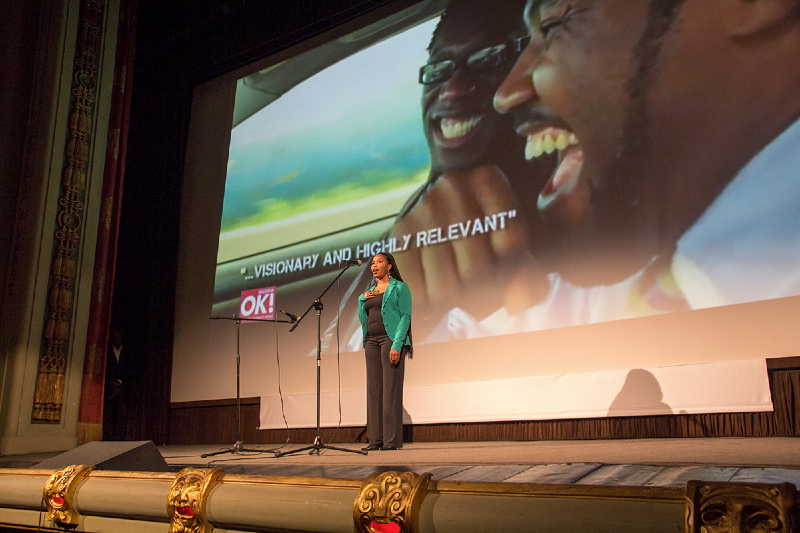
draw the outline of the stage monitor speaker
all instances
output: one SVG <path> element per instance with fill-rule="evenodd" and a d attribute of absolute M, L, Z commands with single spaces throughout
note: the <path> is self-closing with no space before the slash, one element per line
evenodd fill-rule
<path fill-rule="evenodd" d="M 152 441 L 115 441 L 111 442 L 95 441 L 65 452 L 59 455 L 32 466 L 33 469 L 58 469 L 72 465 L 93 465 L 98 470 L 165 472 L 169 471 L 168 465 Z"/>

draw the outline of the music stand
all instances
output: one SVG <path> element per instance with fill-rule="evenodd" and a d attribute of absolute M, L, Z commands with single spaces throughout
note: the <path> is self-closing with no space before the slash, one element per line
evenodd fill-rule
<path fill-rule="evenodd" d="M 232 317 L 210 316 L 209 319 L 220 320 L 231 320 L 236 322 L 236 398 L 237 402 L 236 407 L 237 424 L 236 437 L 236 441 L 232 448 L 228 448 L 215 452 L 205 454 L 201 454 L 201 458 L 209 457 L 227 453 L 237 454 L 242 452 L 263 453 L 274 453 L 276 458 L 279 451 L 272 449 L 263 450 L 249 449 L 245 448 L 241 436 L 241 413 L 240 390 L 240 325 L 243 319 L 234 314 Z M 248 321 L 275 322 L 290 323 L 292 322 L 287 320 L 251 319 L 244 319 Z"/>
<path fill-rule="evenodd" d="M 286 452 L 275 450 L 275 458 L 311 450 L 308 455 L 319 454 L 321 449 L 329 449 L 346 452 L 367 455 L 367 451 L 349 449 L 331 446 L 323 442 L 320 435 L 320 398 L 321 394 L 320 381 L 321 355 L 321 314 L 323 307 L 321 299 L 331 287 L 344 273 L 351 265 L 348 263 L 305 312 L 295 322 L 289 331 L 292 332 L 309 312 L 312 308 L 317 310 L 317 324 L 318 334 L 316 375 L 317 395 L 317 403 L 316 436 L 313 444 Z M 358 260 L 355 264 L 360 265 L 362 261 Z"/>

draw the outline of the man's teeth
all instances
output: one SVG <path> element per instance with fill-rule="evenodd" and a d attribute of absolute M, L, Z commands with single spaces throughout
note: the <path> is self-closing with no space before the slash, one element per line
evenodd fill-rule
<path fill-rule="evenodd" d="M 468 120 L 443 118 L 440 125 L 443 139 L 452 139 L 464 136 L 481 121 L 482 117 L 478 116 L 479 117 L 472 117 Z"/>
<path fill-rule="evenodd" d="M 579 144 L 577 138 L 573 132 L 563 132 L 556 133 L 548 133 L 541 135 L 529 136 L 528 141 L 525 147 L 525 157 L 527 161 L 538 157 L 544 154 L 550 154 L 556 150 L 564 150 L 567 146 Z"/>

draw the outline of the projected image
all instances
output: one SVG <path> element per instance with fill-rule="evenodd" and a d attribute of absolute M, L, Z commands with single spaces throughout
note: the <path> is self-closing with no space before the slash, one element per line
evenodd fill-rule
<path fill-rule="evenodd" d="M 724 84 L 726 59 L 691 47 L 674 54 L 664 36 L 688 16 L 680 2 L 642 3 L 611 20 L 597 2 L 496 2 L 488 0 L 451 0 L 441 17 L 413 27 L 323 69 L 233 128 L 215 284 L 215 315 L 239 312 L 242 291 L 275 286 L 278 300 L 289 302 L 301 288 L 326 286 L 345 260 L 368 260 L 379 251 L 391 251 L 412 292 L 414 341 L 420 343 L 500 335 L 800 295 L 800 189 L 797 178 L 800 130 L 791 97 L 767 110 L 752 87 Z M 324 339 L 329 344 L 337 327 L 348 349 L 360 350 L 361 338 L 354 303 L 372 278 L 367 268 L 352 272 L 340 304 L 341 322 L 329 320 Z M 747 45 L 755 48 L 777 46 L 766 38 Z M 302 309 L 307 301 L 285 305 Z"/>

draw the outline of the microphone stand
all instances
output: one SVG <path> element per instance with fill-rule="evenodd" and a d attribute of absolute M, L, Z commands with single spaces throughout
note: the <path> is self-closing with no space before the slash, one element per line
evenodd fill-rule
<path fill-rule="evenodd" d="M 228 448 L 215 452 L 205 454 L 201 454 L 200 458 L 204 458 L 227 453 L 236 454 L 244 452 L 265 453 L 273 453 L 277 457 L 279 453 L 277 450 L 265 450 L 249 449 L 245 448 L 241 436 L 241 410 L 240 387 L 240 325 L 242 321 L 241 317 L 234 315 L 232 317 L 210 316 L 209 319 L 220 320 L 230 320 L 235 321 L 236 325 L 237 350 L 236 353 L 236 398 L 237 402 L 236 407 L 237 428 L 236 433 L 236 441 L 232 448 Z M 248 321 L 273 322 L 291 323 L 287 320 L 250 319 L 244 319 Z"/>
<path fill-rule="evenodd" d="M 321 394 L 320 379 L 321 357 L 321 314 L 323 307 L 321 299 L 331 287 L 344 273 L 351 265 L 347 264 L 305 312 L 296 321 L 294 325 L 290 328 L 289 332 L 294 331 L 302 320 L 312 309 L 316 309 L 318 334 L 317 355 L 316 385 L 317 387 L 316 436 L 313 444 L 283 453 L 279 450 L 274 450 L 275 458 L 300 453 L 309 450 L 309 455 L 320 454 L 320 449 L 329 449 L 346 452 L 367 455 L 367 451 L 349 449 L 331 446 L 323 442 L 320 435 L 320 400 Z"/>

